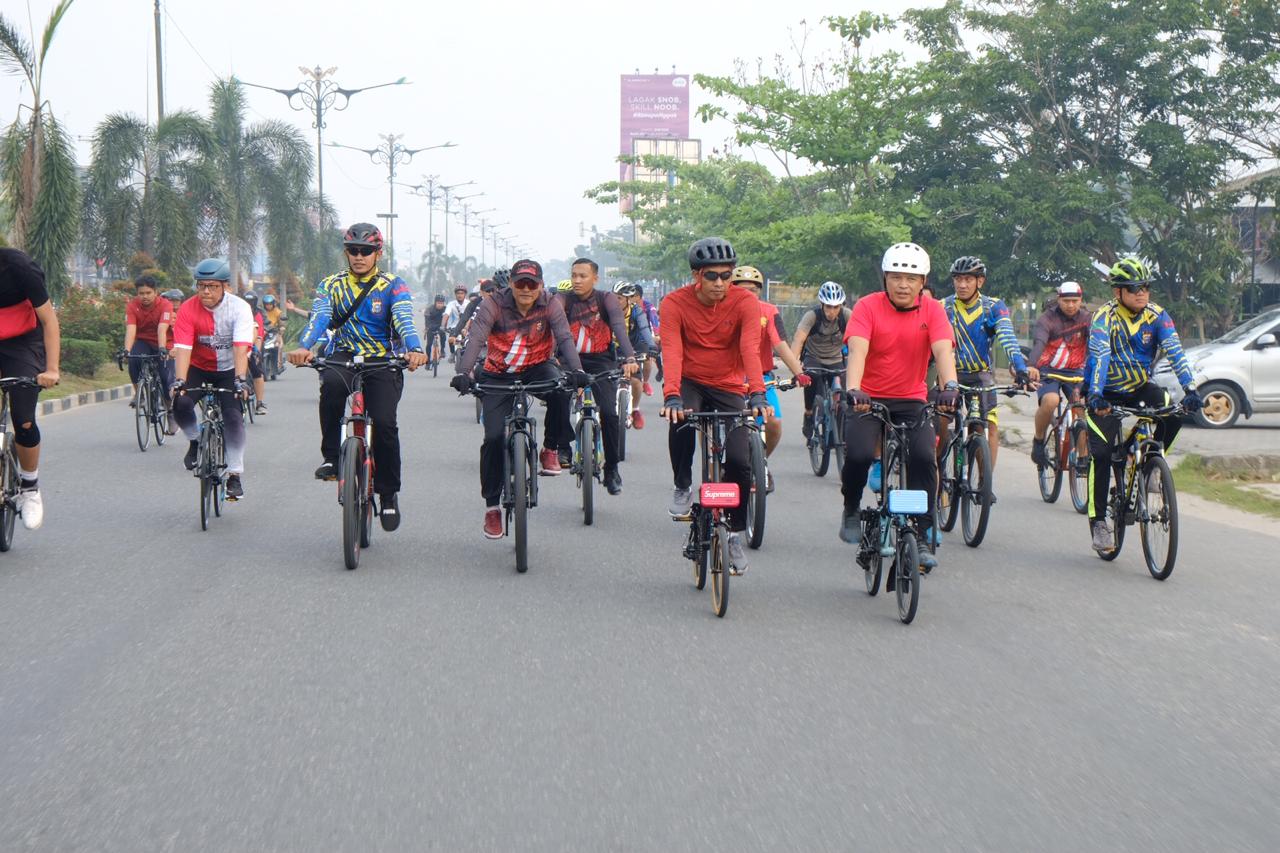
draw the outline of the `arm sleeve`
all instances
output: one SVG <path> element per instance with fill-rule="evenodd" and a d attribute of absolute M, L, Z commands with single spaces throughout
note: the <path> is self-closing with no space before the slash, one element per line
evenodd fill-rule
<path fill-rule="evenodd" d="M 253 313 L 246 302 L 236 310 L 233 321 L 232 334 L 233 346 L 242 346 L 251 347 L 256 339 L 256 325 Z"/>
<path fill-rule="evenodd" d="M 667 331 L 661 335 L 661 353 L 664 364 L 664 384 L 663 389 L 664 397 L 680 396 L 683 352 L 683 341 L 682 318 L 679 306 L 672 298 L 674 293 L 662 300 L 662 314 L 667 325 Z"/>
<path fill-rule="evenodd" d="M 1110 349 L 1110 340 L 1109 313 L 1104 307 L 1095 316 L 1090 330 L 1089 343 L 1089 356 L 1093 363 L 1093 369 L 1088 379 L 1090 394 L 1102 394 L 1106 386 L 1106 380 L 1109 369 Z"/>
<path fill-rule="evenodd" d="M 740 321 L 739 350 L 746 373 L 748 393 L 764 393 L 765 389 L 760 356 L 760 338 L 763 318 L 758 300 L 753 297 L 742 301 L 739 315 Z"/>
<path fill-rule="evenodd" d="M 1037 320 L 1033 332 L 1033 340 L 1031 352 L 1028 361 L 1032 364 L 1037 364 L 1048 343 L 1050 334 L 1050 313 L 1046 310 Z"/>
<path fill-rule="evenodd" d="M 1185 388 L 1193 383 L 1193 376 L 1174 323 L 1167 311 L 1162 311 L 1157 321 L 1157 337 L 1177 376 L 1181 385 Z"/>
<path fill-rule="evenodd" d="M 1016 372 L 1026 372 L 1026 363 L 1012 325 L 1009 309 L 1002 300 L 996 300 L 992 308 L 996 319 L 996 336 L 1011 364 Z"/>
<path fill-rule="evenodd" d="M 318 340 L 327 328 L 332 316 L 332 306 L 327 285 L 323 281 L 317 288 L 312 307 L 312 314 L 307 326 L 299 337 L 299 347 L 310 349 Z"/>
<path fill-rule="evenodd" d="M 174 329 L 172 335 L 174 348 L 181 349 L 192 349 L 194 344 L 194 327 L 190 309 L 185 308 L 185 302 L 184 307 L 180 308 L 175 319 Z"/>
<path fill-rule="evenodd" d="M 409 349 L 423 349 L 422 340 L 414 321 L 412 299 L 408 286 L 401 282 L 393 286 L 391 308 L 390 312 L 392 325 L 399 337 Z"/>
<path fill-rule="evenodd" d="M 789 338 L 781 312 L 775 309 L 773 317 L 774 322 L 773 325 L 776 331 L 778 338 L 782 341 L 788 340 Z"/>
<path fill-rule="evenodd" d="M 617 342 L 625 358 L 633 358 L 636 353 L 630 342 L 627 332 L 622 309 L 616 294 L 605 290 L 601 295 L 601 304 L 604 309 L 614 338 Z"/>
<path fill-rule="evenodd" d="M 498 307 L 495 299 L 485 300 L 476 311 L 470 334 L 465 348 L 457 362 L 456 373 L 461 374 L 470 374 L 479 356 L 481 349 L 486 345 L 489 334 L 496 319 Z"/>
<path fill-rule="evenodd" d="M 581 360 L 575 346 L 563 305 L 561 300 L 553 298 L 548 301 L 548 318 L 550 326 L 560 357 L 571 370 L 582 370 Z"/>

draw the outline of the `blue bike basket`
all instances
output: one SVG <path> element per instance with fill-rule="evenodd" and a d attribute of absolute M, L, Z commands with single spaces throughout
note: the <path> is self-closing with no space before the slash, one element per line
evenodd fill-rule
<path fill-rule="evenodd" d="M 889 511 L 893 514 L 918 515 L 927 514 L 927 492 L 923 490 L 909 490 L 895 489 L 889 491 L 888 496 Z"/>

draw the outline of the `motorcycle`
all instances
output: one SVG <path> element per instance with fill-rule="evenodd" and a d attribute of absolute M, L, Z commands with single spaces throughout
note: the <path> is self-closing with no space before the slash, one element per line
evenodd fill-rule
<path fill-rule="evenodd" d="M 266 331 L 263 346 L 263 367 L 265 375 L 268 380 L 274 380 L 284 371 L 284 359 L 283 344 L 280 331 L 277 327 L 273 326 Z"/>

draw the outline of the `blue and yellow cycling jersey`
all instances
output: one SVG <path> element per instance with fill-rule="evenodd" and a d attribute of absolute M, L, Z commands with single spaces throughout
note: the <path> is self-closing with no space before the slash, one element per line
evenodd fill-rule
<path fill-rule="evenodd" d="M 415 325 L 410 290 L 403 280 L 375 269 L 369 276 L 359 280 L 348 270 L 324 279 L 317 288 L 311 320 L 299 339 L 300 346 L 310 348 L 324 335 L 333 316 L 345 314 L 369 281 L 373 280 L 372 288 L 353 316 L 333 334 L 325 351 L 349 351 L 354 354 L 374 357 L 391 355 L 401 348 L 422 350 L 422 342 Z"/>
<path fill-rule="evenodd" d="M 1086 375 L 1091 393 L 1132 392 L 1146 383 L 1162 349 L 1172 365 L 1181 385 L 1185 388 L 1192 385 L 1193 377 L 1173 321 L 1169 314 L 1157 304 L 1151 302 L 1140 312 L 1135 314 L 1113 299 L 1096 311 L 1091 324 Z"/>
<path fill-rule="evenodd" d="M 1027 368 L 1011 322 L 1009 310 L 1002 300 L 978 294 L 971 303 L 960 302 L 954 294 L 942 300 L 955 336 L 955 363 L 958 371 L 970 373 L 992 370 L 992 347 L 997 341 L 1004 350 L 1014 371 L 1025 372 Z"/>

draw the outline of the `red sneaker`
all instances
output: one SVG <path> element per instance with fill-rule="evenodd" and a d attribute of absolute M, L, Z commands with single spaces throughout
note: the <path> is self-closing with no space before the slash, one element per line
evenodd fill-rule
<path fill-rule="evenodd" d="M 483 528 L 485 537 L 491 539 L 498 539 L 502 538 L 504 534 L 501 510 L 498 508 L 490 508 L 486 510 Z"/>
<path fill-rule="evenodd" d="M 554 449 L 543 448 L 540 455 L 541 469 L 540 473 L 544 476 L 555 476 L 561 473 L 561 467 L 558 456 L 558 452 Z"/>
<path fill-rule="evenodd" d="M 653 386 L 648 382 L 644 382 L 642 386 L 643 394 L 646 396 L 653 396 L 654 392 Z"/>
<path fill-rule="evenodd" d="M 640 410 L 637 409 L 632 412 L 632 425 L 635 430 L 642 430 L 644 427 L 644 418 Z"/>

